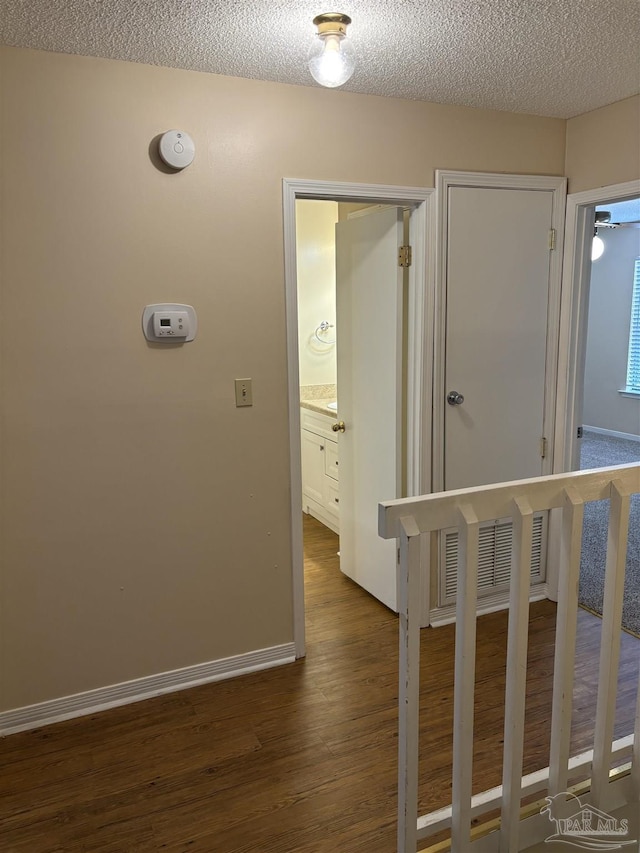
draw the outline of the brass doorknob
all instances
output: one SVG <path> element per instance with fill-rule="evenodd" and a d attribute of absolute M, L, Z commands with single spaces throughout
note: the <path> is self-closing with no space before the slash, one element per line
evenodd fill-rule
<path fill-rule="evenodd" d="M 335 432 L 345 432 L 346 427 L 344 421 L 339 421 L 332 425 L 332 430 Z"/>

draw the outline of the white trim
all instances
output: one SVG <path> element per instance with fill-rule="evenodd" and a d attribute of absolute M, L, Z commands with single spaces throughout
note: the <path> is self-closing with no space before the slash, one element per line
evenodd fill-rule
<path fill-rule="evenodd" d="M 366 201 L 372 204 L 395 204 L 403 207 L 408 204 L 416 204 L 424 202 L 434 193 L 434 188 L 410 187 L 395 185 L 361 184 L 357 183 L 294 179 L 285 179 L 283 183 L 284 195 L 294 201 L 298 198 L 335 201 Z"/>
<path fill-rule="evenodd" d="M 625 389 L 620 389 L 618 392 L 622 397 L 640 399 L 640 391 L 631 390 Z"/>
<path fill-rule="evenodd" d="M 136 679 L 0 713 L 0 737 L 6 735 L 94 713 L 204 684 L 210 683 L 293 662 L 295 658 L 294 643 L 288 643 L 230 657 Z"/>
<path fill-rule="evenodd" d="M 566 178 L 559 176 L 549 176 L 475 172 L 452 170 L 436 170 L 436 189 L 446 191 L 451 186 L 509 189 L 529 189 L 546 191 L 560 189 L 566 185 Z"/>
<path fill-rule="evenodd" d="M 305 656 L 304 558 L 303 553 L 302 501 L 301 436 L 299 394 L 300 396 L 297 292 L 296 224 L 295 213 L 296 189 L 285 180 L 283 186 L 284 271 L 285 281 L 285 291 L 289 419 L 289 452 L 290 470 L 292 588 L 293 606 L 293 629 L 296 659 Z"/>
<path fill-rule="evenodd" d="M 299 394 L 296 249 L 295 244 L 295 199 L 309 199 L 339 201 L 368 201 L 375 204 L 413 205 L 410 224 L 413 246 L 413 262 L 410 271 L 410 304 L 414 312 L 409 330 L 409 363 L 414 362 L 408 385 L 408 412 L 414 421 L 409 430 L 408 458 L 413 469 L 408 480 L 415 489 L 423 486 L 421 470 L 416 473 L 415 466 L 421 465 L 424 423 L 428 418 L 421 417 L 427 408 L 421 398 L 413 399 L 424 388 L 426 369 L 423 359 L 429 352 L 425 345 L 424 313 L 431 298 L 419 292 L 429 285 L 430 276 L 425 255 L 430 240 L 427 232 L 435 190 L 428 188 L 322 181 L 284 178 L 283 183 L 283 217 L 289 411 L 289 452 L 291 479 L 291 542 L 294 640 L 296 658 L 304 657 L 305 651 L 304 567 L 303 553 Z"/>
<path fill-rule="evenodd" d="M 504 610 L 509 608 L 510 592 L 508 588 L 499 592 L 488 595 L 478 599 L 477 616 L 484 615 Z M 456 602 L 436 607 L 430 611 L 430 623 L 433 628 L 455 623 L 456 619 Z M 548 589 L 545 581 L 531 586 L 529 601 L 533 602 L 548 599 Z"/>
<path fill-rule="evenodd" d="M 560 309 L 564 224 L 566 197 L 566 178 L 561 177 L 468 172 L 436 170 L 436 188 L 438 204 L 437 231 L 437 269 L 435 292 L 437 318 L 434 345 L 433 454 L 433 491 L 441 491 L 444 486 L 444 425 L 446 313 L 446 292 L 448 225 L 448 191 L 450 187 L 471 187 L 532 190 L 552 192 L 552 204 L 551 227 L 556 231 L 556 247 L 550 254 L 545 389 L 544 433 L 549 440 L 549 446 L 553 448 L 553 429 L 555 418 L 555 397 L 557 378 L 556 356 L 560 331 Z M 543 473 L 552 473 L 552 459 L 550 453 L 543 463 Z"/>
<path fill-rule="evenodd" d="M 409 222 L 410 238 L 414 259 L 409 269 L 408 320 L 407 408 L 407 496 L 417 496 L 428 490 L 430 482 L 429 452 L 431 444 L 431 430 L 430 417 L 425 417 L 426 402 L 430 400 L 431 388 L 431 372 L 427 367 L 425 356 L 430 359 L 430 347 L 432 340 L 432 325 L 434 265 L 425 263 L 427 257 L 433 257 L 433 233 L 427 230 L 428 222 L 433 220 L 431 215 L 434 207 L 435 191 L 432 191 L 425 204 L 420 205 L 413 213 Z"/>
<path fill-rule="evenodd" d="M 633 441 L 640 442 L 640 435 L 622 432 L 585 425 L 583 425 L 583 430 L 594 433 L 617 438 Z"/>
<path fill-rule="evenodd" d="M 436 264 L 427 260 L 436 258 L 436 194 L 434 189 L 430 194 L 425 204 L 416 209 L 410 220 L 410 240 L 414 257 L 423 259 L 422 263 L 413 263 L 409 270 L 408 339 L 407 460 L 407 496 L 416 496 L 431 492 L 433 372 Z M 431 570 L 430 549 L 426 537 L 421 537 L 420 557 L 421 567 L 419 596 L 421 604 L 420 627 L 428 627 L 430 623 Z"/>

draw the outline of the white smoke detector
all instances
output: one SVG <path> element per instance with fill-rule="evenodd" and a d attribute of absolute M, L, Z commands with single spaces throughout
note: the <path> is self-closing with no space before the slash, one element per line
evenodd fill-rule
<path fill-rule="evenodd" d="M 159 141 L 159 153 L 162 160 L 169 166 L 174 169 L 179 170 L 183 169 L 192 163 L 195 155 L 195 146 L 193 140 L 186 132 L 178 130 L 169 130 L 162 135 Z"/>

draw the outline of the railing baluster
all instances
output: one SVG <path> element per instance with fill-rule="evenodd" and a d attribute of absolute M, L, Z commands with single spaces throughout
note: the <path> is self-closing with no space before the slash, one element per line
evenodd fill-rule
<path fill-rule="evenodd" d="M 592 802 L 597 808 L 605 809 L 607 804 L 605 800 L 608 785 L 614 729 L 620 649 L 621 628 L 630 504 L 630 495 L 624 491 L 619 481 L 611 482 L 611 492 L 601 640 L 599 677 L 596 716 L 592 781 Z"/>
<path fill-rule="evenodd" d="M 458 571 L 455 647 L 454 714 L 452 788 L 452 852 L 462 853 L 468 849 L 470 838 L 473 750 L 476 630 L 479 523 L 475 512 L 469 504 L 463 504 L 458 509 L 459 522 L 458 533 Z"/>
<path fill-rule="evenodd" d="M 575 486 L 568 484 L 564 490 L 564 498 L 558 608 L 557 606 L 551 729 L 549 796 L 566 791 L 568 782 L 568 763 L 569 759 L 574 676 L 579 576 L 584 506 L 579 492 Z"/>
<path fill-rule="evenodd" d="M 415 853 L 417 842 L 419 736 L 420 639 L 420 540 L 419 531 L 413 518 L 407 517 L 400 520 L 400 560 L 398 576 L 399 631 L 400 635 L 399 658 L 399 728 L 398 747 L 399 751 L 398 814 L 398 853 Z"/>
<path fill-rule="evenodd" d="M 503 770 L 503 796 L 500 837 L 500 853 L 510 853 L 519 849 L 519 836 L 526 693 L 529 602 L 533 524 L 533 511 L 525 497 L 514 500 L 512 564 L 510 587 L 506 680 Z"/>

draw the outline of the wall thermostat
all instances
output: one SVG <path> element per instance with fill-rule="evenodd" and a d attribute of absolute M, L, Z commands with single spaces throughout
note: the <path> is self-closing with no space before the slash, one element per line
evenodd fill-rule
<path fill-rule="evenodd" d="M 182 343 L 194 340 L 197 329 L 197 320 L 194 308 L 188 305 L 173 303 L 160 303 L 146 306 L 143 312 L 142 323 L 143 331 L 147 340 L 154 342 Z"/>
<path fill-rule="evenodd" d="M 177 130 L 169 130 L 160 137 L 159 144 L 159 152 L 160 156 L 165 163 L 176 170 L 180 170 L 190 165 L 193 161 L 195 154 L 195 146 L 193 141 L 189 135 L 183 131 Z"/>

